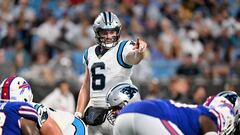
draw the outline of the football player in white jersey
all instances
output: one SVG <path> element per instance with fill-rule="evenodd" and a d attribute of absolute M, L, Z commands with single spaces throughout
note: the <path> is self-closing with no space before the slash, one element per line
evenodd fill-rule
<path fill-rule="evenodd" d="M 95 20 L 93 25 L 93 29 L 95 33 L 97 44 L 87 49 L 84 54 L 84 62 L 86 66 L 85 77 L 79 93 L 78 101 L 76 111 L 76 116 L 83 117 L 84 110 L 89 106 L 104 108 L 107 107 L 106 96 L 110 89 L 120 83 L 132 83 L 130 79 L 132 66 L 138 64 L 144 57 L 144 53 L 147 47 L 147 43 L 139 38 L 136 42 L 128 40 L 119 41 L 121 29 L 121 22 L 115 14 L 111 12 L 101 12 Z"/>
<path fill-rule="evenodd" d="M 62 111 L 49 108 L 43 105 L 38 103 L 32 103 L 34 102 L 30 103 L 34 108 L 37 112 L 40 118 L 39 121 L 40 119 L 39 124 L 41 128 L 48 120 L 48 118 L 50 118 L 54 120 L 59 127 L 63 135 L 86 135 L 88 134 L 86 126 L 82 120 L 76 117 L 72 114 L 71 113 Z"/>
<path fill-rule="evenodd" d="M 20 101 L 27 102 L 33 106 L 33 107 L 36 111 L 39 117 L 37 126 L 40 130 L 41 133 L 45 135 L 47 134 L 52 135 L 52 134 L 57 135 L 87 135 L 88 133 L 86 129 L 86 126 L 83 121 L 79 119 L 72 114 L 68 112 L 61 111 L 52 109 L 45 106 L 41 104 L 32 102 L 33 97 L 30 85 L 28 83 L 24 78 L 15 76 L 14 76 L 6 78 L 0 85 L 0 90 L 1 102 L 4 101 Z"/>

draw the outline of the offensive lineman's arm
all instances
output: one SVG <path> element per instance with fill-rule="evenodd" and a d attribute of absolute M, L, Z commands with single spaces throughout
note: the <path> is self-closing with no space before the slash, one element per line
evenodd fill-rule
<path fill-rule="evenodd" d="M 49 118 L 45 121 L 40 129 L 40 133 L 43 135 L 62 135 L 62 131 L 61 130 L 55 121 L 50 117 L 47 117 Z"/>
<path fill-rule="evenodd" d="M 126 63 L 127 63 L 131 65 L 135 65 L 139 63 L 144 57 L 144 52 L 145 52 L 147 47 L 147 43 L 144 41 L 140 39 L 137 39 L 137 41 L 130 52 L 126 55 L 126 61 L 125 59 Z"/>
<path fill-rule="evenodd" d="M 201 128 L 202 134 L 207 135 L 217 135 L 217 128 L 215 124 L 209 117 L 203 115 L 201 116 L 200 116 L 199 120 Z"/>
<path fill-rule="evenodd" d="M 86 68 L 85 77 L 79 93 L 77 104 L 76 112 L 78 112 L 82 114 L 83 114 L 84 111 L 89 101 L 90 97 L 89 93 L 90 94 L 89 90 L 90 92 L 90 74 L 88 69 L 86 66 L 85 70 Z M 81 116 L 80 116 L 78 117 L 83 117 Z"/>
<path fill-rule="evenodd" d="M 28 119 L 22 118 L 20 119 L 21 127 L 21 131 L 23 135 L 39 135 L 39 131 L 36 127 L 36 122 L 33 121 Z"/>

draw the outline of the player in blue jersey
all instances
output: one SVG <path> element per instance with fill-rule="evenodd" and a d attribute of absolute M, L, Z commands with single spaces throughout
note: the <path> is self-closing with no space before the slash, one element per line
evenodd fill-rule
<path fill-rule="evenodd" d="M 10 103 L 13 102 L 26 102 L 36 111 L 30 103 L 32 102 L 33 97 L 30 85 L 29 84 L 26 80 L 21 77 L 13 76 L 11 76 L 3 80 L 0 86 L 0 90 L 1 102 L 6 102 L 6 101 Z M 40 128 L 40 133 L 46 135 L 50 135 L 54 134 L 57 135 L 61 135 L 62 133 L 55 121 L 53 120 L 49 117 L 45 123 L 44 124 L 43 126 L 41 123 L 41 118 L 37 113 L 38 119 L 37 127 Z M 35 125 L 36 127 L 36 124 Z"/>
<path fill-rule="evenodd" d="M 108 96 L 106 100 L 110 104 L 111 108 L 118 110 L 123 107 L 123 108 L 118 114 L 114 127 L 114 135 L 144 135 L 149 134 L 154 135 L 181 134 L 198 135 L 203 134 L 210 135 L 210 134 L 214 135 L 228 133 L 232 132 L 234 129 L 234 114 L 233 105 L 226 99 L 222 97 L 216 97 L 210 106 L 207 107 L 202 105 L 193 105 L 178 103 L 171 100 L 146 100 L 138 102 L 132 103 L 124 107 L 124 102 L 128 102 L 129 93 L 126 97 L 121 91 L 121 89 L 117 89 L 112 91 Z M 112 114 L 116 114 L 116 112 Z"/>
<path fill-rule="evenodd" d="M 27 135 L 37 135 L 39 134 L 39 130 L 36 127 L 36 123 L 38 122 L 38 118 L 37 113 L 33 107 L 27 103 L 23 102 L 4 102 L 0 103 L 0 134 L 3 135 L 22 135 L 20 134 Z"/>
<path fill-rule="evenodd" d="M 0 90 L 1 100 L 16 101 L 21 101 L 28 102 L 36 111 L 39 117 L 37 126 L 40 128 L 40 132 L 45 135 L 47 134 L 52 135 L 52 134 L 57 135 L 63 134 L 68 135 L 78 134 L 79 135 L 87 135 L 86 127 L 83 121 L 75 117 L 74 116 L 74 115 L 70 113 L 52 109 L 45 106 L 41 104 L 32 102 L 33 97 L 30 85 L 28 83 L 24 78 L 20 77 L 13 76 L 7 78 L 2 82 L 0 86 Z"/>

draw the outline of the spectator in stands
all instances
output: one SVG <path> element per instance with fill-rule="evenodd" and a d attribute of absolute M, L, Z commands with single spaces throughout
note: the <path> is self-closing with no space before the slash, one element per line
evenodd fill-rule
<path fill-rule="evenodd" d="M 13 62 L 9 61 L 6 60 L 5 51 L 4 49 L 0 49 L 0 68 L 1 66 L 0 75 L 0 80 L 4 79 L 5 78 L 9 75 L 14 74 L 14 69 L 12 65 L 12 63 Z"/>
<path fill-rule="evenodd" d="M 0 48 L 8 49 L 10 48 L 12 49 L 17 39 L 16 38 L 16 32 L 15 25 L 12 23 L 7 23 L 7 27 L 5 36 L 3 36 L 1 41 Z"/>
<path fill-rule="evenodd" d="M 189 91 L 189 89 L 190 89 L 188 80 L 186 78 L 175 76 L 177 77 L 173 77 L 170 81 L 169 85 L 168 86 L 168 92 L 167 92 L 165 97 L 162 98 L 172 99 L 176 101 L 183 102 L 189 102 L 189 98 L 188 100 L 187 95 Z"/>
<path fill-rule="evenodd" d="M 175 33 L 174 32 L 170 22 L 168 19 L 162 19 L 160 23 L 161 28 L 162 32 L 159 36 L 158 39 L 158 47 L 159 45 L 162 51 L 162 52 L 166 58 L 176 58 L 180 56 L 181 52 L 181 47 L 179 39 Z"/>
<path fill-rule="evenodd" d="M 177 72 L 178 75 L 182 75 L 190 77 L 198 75 L 200 72 L 196 64 L 194 64 L 192 59 L 192 55 L 189 53 L 190 54 L 185 54 L 183 57 L 183 59 L 182 64 L 178 67 Z"/>
<path fill-rule="evenodd" d="M 41 39 L 44 39 L 46 42 L 46 46 L 45 46 L 49 54 L 50 58 L 53 56 L 54 51 L 54 47 L 58 46 L 55 44 L 57 40 L 60 36 L 61 32 L 56 25 L 56 18 L 51 14 L 49 14 L 47 20 L 38 27 L 36 31 L 36 35 Z"/>
<path fill-rule="evenodd" d="M 13 53 L 14 69 L 15 67 L 16 73 L 24 72 L 22 71 L 27 70 L 28 66 L 29 67 L 31 59 L 30 60 L 30 56 L 29 54 L 24 48 L 24 43 L 22 41 L 18 40 L 15 45 L 14 47 L 15 47 L 12 53 Z"/>
<path fill-rule="evenodd" d="M 72 62 L 67 53 L 68 52 L 63 51 L 62 49 L 58 49 L 55 56 L 49 61 L 49 65 L 51 69 L 55 69 L 53 70 L 55 77 L 56 80 L 61 80 L 61 78 L 64 78 L 68 80 L 74 80 L 75 75 L 74 71 L 72 67 Z"/>
<path fill-rule="evenodd" d="M 204 104 L 202 103 L 206 100 L 207 96 L 206 93 L 207 91 L 205 86 L 201 85 L 197 86 L 196 86 L 193 92 L 192 96 L 191 100 L 192 98 L 192 103 L 195 104 Z"/>
<path fill-rule="evenodd" d="M 196 62 L 200 54 L 203 53 L 203 46 L 201 42 L 199 40 L 199 36 L 196 30 L 191 30 L 187 33 L 187 37 L 182 41 L 181 46 L 182 49 L 184 54 L 190 54 L 192 55 L 192 59 L 193 63 L 197 63 Z"/>
<path fill-rule="evenodd" d="M 235 26 L 236 31 L 230 38 L 231 42 L 234 47 L 234 48 L 239 50 L 240 48 L 240 22 L 238 22 Z"/>
<path fill-rule="evenodd" d="M 71 93 L 69 83 L 65 80 L 61 80 L 58 84 L 56 88 L 46 97 L 41 101 L 41 103 L 49 107 L 56 109 L 73 113 L 75 110 L 75 100 L 73 94 Z"/>
<path fill-rule="evenodd" d="M 205 53 L 203 53 L 199 55 L 196 65 L 198 68 L 200 72 L 201 76 L 207 79 L 211 78 L 210 77 L 211 69 L 209 63 L 206 58 L 207 58 L 205 55 Z"/>
<path fill-rule="evenodd" d="M 228 82 L 224 84 L 224 90 L 229 91 L 235 91 L 236 92 L 237 91 L 237 87 L 235 83 L 231 82 Z"/>
<path fill-rule="evenodd" d="M 3 21 L 8 22 L 13 22 L 14 19 L 13 14 L 11 14 L 12 9 L 11 11 L 12 5 L 13 7 L 12 1 L 3 1 L 5 0 L 1 1 L 0 8 L 0 15 Z"/>
<path fill-rule="evenodd" d="M 229 67 L 228 63 L 224 62 L 221 56 L 221 52 L 220 48 L 216 46 L 214 49 L 214 58 L 212 62 L 211 63 L 213 78 L 213 79 L 215 82 L 216 83 L 220 83 L 225 80 L 225 78 L 229 75 L 230 71 L 230 65 Z"/>
<path fill-rule="evenodd" d="M 231 71 L 232 75 L 234 75 L 238 77 L 240 77 L 240 54 L 239 54 L 237 55 L 236 56 L 235 61 L 233 63 L 231 67 Z"/>
<path fill-rule="evenodd" d="M 143 99 L 158 99 L 163 97 L 164 96 L 162 92 L 160 91 L 162 91 L 160 87 L 159 81 L 157 80 L 152 80 L 149 85 L 148 92 L 145 98 Z"/>
<path fill-rule="evenodd" d="M 25 78 L 28 78 L 26 79 L 31 80 L 39 84 L 46 85 L 52 84 L 55 83 L 55 76 L 53 70 L 54 69 L 51 69 L 48 63 L 49 62 L 49 58 L 48 58 L 46 53 L 44 52 L 39 52 L 35 54 L 37 55 L 33 57 L 33 63 L 30 67 L 29 70 L 24 71 L 20 73 L 19 74 Z"/>
<path fill-rule="evenodd" d="M 90 23 L 90 19 L 88 18 L 84 15 L 81 16 L 84 16 L 80 18 L 81 22 L 79 22 L 79 23 L 75 25 L 70 28 L 69 29 L 68 33 L 66 33 L 66 37 L 68 40 L 70 42 L 76 46 L 77 47 L 81 46 L 84 50 L 92 45 L 94 41 L 94 32 L 91 27 Z"/>

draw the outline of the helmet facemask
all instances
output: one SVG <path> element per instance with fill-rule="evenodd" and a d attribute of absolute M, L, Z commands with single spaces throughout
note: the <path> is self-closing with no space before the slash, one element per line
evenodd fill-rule
<path fill-rule="evenodd" d="M 96 33 L 96 35 L 97 43 L 102 46 L 106 48 L 107 49 L 109 49 L 117 45 L 119 37 L 120 37 L 120 33 L 119 28 L 109 29 L 103 29 L 99 28 Z M 106 33 L 109 32 L 116 32 L 116 36 L 113 36 L 109 38 L 108 37 L 104 37 L 102 33 Z"/>
<path fill-rule="evenodd" d="M 235 116 L 234 123 L 234 129 L 231 130 L 231 129 L 230 125 L 227 132 L 226 130 L 224 134 L 229 135 L 234 134 L 236 133 L 234 133 L 236 129 L 237 131 L 235 132 L 238 132 L 239 128 L 238 130 L 240 122 L 240 98 L 236 92 L 232 91 L 223 91 L 219 93 L 215 96 L 219 97 L 223 97 L 233 104 Z"/>
<path fill-rule="evenodd" d="M 222 135 L 228 135 L 234 132 L 236 130 L 234 129 L 235 123 L 235 118 L 236 116 L 234 110 L 234 106 L 230 101 L 223 97 L 217 96 L 215 97 L 211 97 L 213 98 L 212 101 L 207 104 L 204 104 L 208 107 L 209 107 L 211 112 L 216 112 L 218 113 L 213 113 L 218 119 L 218 126 L 219 134 Z"/>
<path fill-rule="evenodd" d="M 222 135 L 229 135 L 233 134 L 235 130 L 234 125 L 235 127 L 235 121 L 234 123 L 235 119 L 233 118 L 236 118 L 232 115 L 227 114 L 222 110 L 220 110 L 222 115 L 223 121 L 224 119 L 224 124 L 223 128 L 219 134 Z"/>
<path fill-rule="evenodd" d="M 110 110 L 107 115 L 107 120 L 108 120 L 110 124 L 114 125 L 114 123 L 118 114 L 122 108 L 126 106 L 128 102 L 127 101 L 123 101 L 123 102 L 116 106 L 113 106 L 108 109 Z"/>

